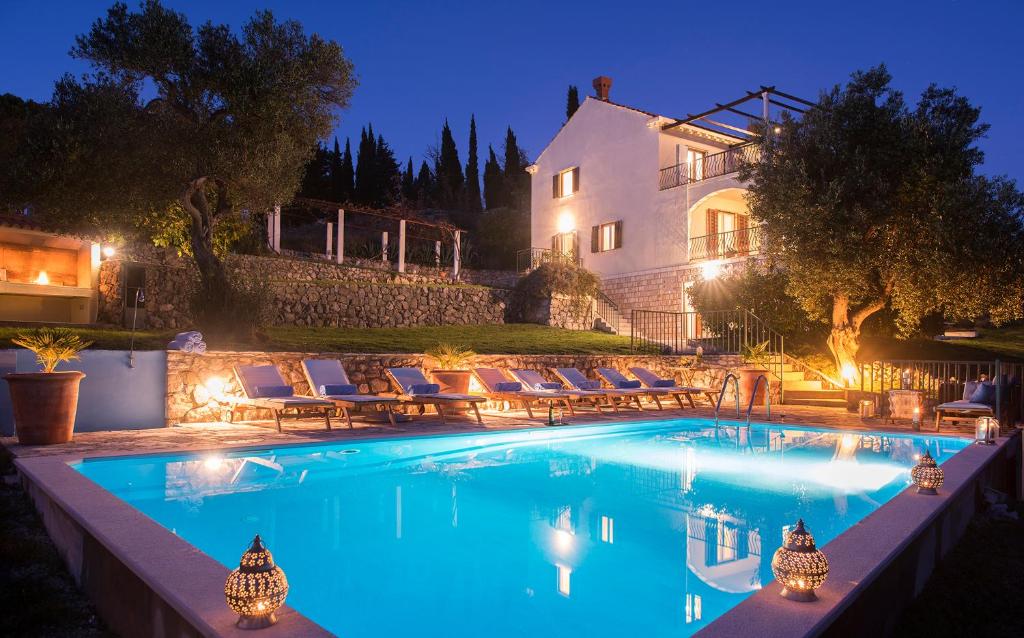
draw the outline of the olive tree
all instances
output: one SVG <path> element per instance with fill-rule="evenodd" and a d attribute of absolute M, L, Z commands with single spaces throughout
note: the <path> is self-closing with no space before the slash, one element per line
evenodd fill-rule
<path fill-rule="evenodd" d="M 49 108 L 30 125 L 16 166 L 10 166 L 4 184 L 16 183 L 17 196 L 5 193 L 5 199 L 31 208 L 39 219 L 57 230 L 162 228 L 187 226 L 188 247 L 200 274 L 201 294 L 215 305 L 231 287 L 214 245 L 215 231 L 244 213 L 257 214 L 290 199 L 299 186 L 303 170 L 318 141 L 335 128 L 338 108 L 346 107 L 356 83 L 352 66 L 338 43 L 307 34 L 296 21 L 279 21 L 268 11 L 258 12 L 237 32 L 222 24 L 205 23 L 194 28 L 183 14 L 165 8 L 157 0 L 147 0 L 134 12 L 119 2 L 77 39 L 71 55 L 91 62 L 94 72 L 81 78 L 66 76 L 57 83 Z"/>
<path fill-rule="evenodd" d="M 751 215 L 765 226 L 764 248 L 788 274 L 787 290 L 811 316 L 829 324 L 827 344 L 840 370 L 850 370 L 859 349 L 861 328 L 867 318 L 889 306 L 902 333 L 910 333 L 927 313 L 942 312 L 949 319 L 969 319 L 987 316 L 997 323 L 1021 317 L 1024 240 L 1021 217 L 1024 201 L 1012 181 L 977 174 L 984 157 L 976 144 L 988 128 L 979 122 L 979 110 L 953 90 L 929 86 L 912 107 L 890 84 L 891 78 L 884 66 L 852 74 L 850 81 L 827 92 L 799 119 L 784 117 L 779 133 L 763 139 L 761 159 L 744 167 L 740 176 L 750 181 L 748 199 Z"/>

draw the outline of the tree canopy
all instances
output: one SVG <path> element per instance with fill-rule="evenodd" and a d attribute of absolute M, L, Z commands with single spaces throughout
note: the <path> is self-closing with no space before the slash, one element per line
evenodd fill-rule
<path fill-rule="evenodd" d="M 979 110 L 953 90 L 930 85 L 914 105 L 907 105 L 902 94 L 890 86 L 891 78 L 884 66 L 853 74 L 849 82 L 821 95 L 817 105 L 798 119 L 784 117 L 780 133 L 763 138 L 761 160 L 747 165 L 740 176 L 750 181 L 748 200 L 752 217 L 765 225 L 762 247 L 788 273 L 788 291 L 810 315 L 832 325 L 828 344 L 839 366 L 853 363 L 858 349 L 861 326 L 868 317 L 888 306 L 903 332 L 911 332 L 928 313 L 941 312 L 949 319 L 968 319 L 988 315 L 995 323 L 1021 317 L 1024 262 L 1023 199 L 1013 182 L 976 173 L 984 157 L 975 144 L 986 132 Z"/>

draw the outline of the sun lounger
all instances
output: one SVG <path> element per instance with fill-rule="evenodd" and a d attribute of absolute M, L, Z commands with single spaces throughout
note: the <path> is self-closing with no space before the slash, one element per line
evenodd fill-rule
<path fill-rule="evenodd" d="M 553 372 L 572 389 L 581 390 L 589 390 L 602 393 L 614 410 L 618 411 L 618 400 L 623 399 L 630 403 L 635 402 L 637 409 L 642 412 L 643 408 L 640 399 L 644 392 L 634 389 L 627 389 L 605 388 L 601 386 L 601 380 L 588 380 L 583 372 L 575 368 L 552 368 Z"/>
<path fill-rule="evenodd" d="M 569 395 L 556 390 L 538 390 L 526 388 L 521 381 L 510 381 L 501 370 L 494 368 L 477 368 L 472 372 L 485 391 L 482 395 L 489 399 L 520 403 L 527 412 L 528 416 L 532 418 L 533 414 L 531 404 L 535 403 L 564 404 L 568 409 L 571 415 L 575 413 Z"/>
<path fill-rule="evenodd" d="M 233 422 L 236 409 L 240 407 L 254 407 L 272 411 L 278 431 L 281 432 L 281 420 L 286 410 L 294 410 L 298 419 L 307 411 L 316 411 L 323 415 L 327 430 L 331 429 L 329 410 L 335 406 L 332 402 L 316 398 L 294 396 L 294 389 L 285 382 L 275 365 L 250 366 L 234 366 L 233 371 L 243 391 L 244 397 L 234 397 L 231 401 L 231 410 L 228 422 Z"/>
<path fill-rule="evenodd" d="M 437 411 L 443 423 L 446 422 L 443 406 L 464 403 L 468 403 L 474 412 L 478 423 L 483 424 L 479 411 L 478 404 L 487 400 L 483 397 L 476 395 L 445 393 L 441 393 L 438 385 L 429 382 L 423 373 L 419 368 L 387 368 L 386 372 L 394 384 L 399 390 L 398 400 L 404 403 L 409 403 L 421 406 L 432 405 Z"/>
<path fill-rule="evenodd" d="M 968 421 L 981 416 L 994 416 L 993 407 L 995 403 L 995 387 L 989 382 L 969 382 L 965 383 L 963 399 L 937 405 L 935 409 L 935 427 L 938 432 L 942 421 Z"/>
<path fill-rule="evenodd" d="M 302 368 L 310 387 L 310 392 L 314 397 L 332 402 L 337 409 L 341 411 L 348 424 L 349 428 L 353 427 L 350 410 L 366 407 L 381 408 L 386 414 L 392 426 L 396 425 L 393 409 L 399 402 L 398 398 L 359 394 L 357 386 L 350 383 L 346 372 L 340 361 L 335 359 L 307 359 L 302 361 Z"/>
<path fill-rule="evenodd" d="M 682 408 L 682 398 L 685 398 L 691 407 L 695 407 L 693 396 L 704 396 L 713 405 L 716 400 L 716 393 L 710 388 L 691 386 L 681 386 L 676 384 L 673 379 L 662 378 L 646 368 L 637 366 L 628 369 L 645 387 L 663 390 L 668 390 L 680 405 Z"/>
<path fill-rule="evenodd" d="M 620 372 L 613 368 L 596 368 L 595 371 L 599 377 L 614 388 L 621 390 L 633 390 L 646 396 L 653 400 L 659 410 L 664 409 L 659 398 L 667 396 L 674 396 L 671 391 L 659 388 L 646 387 L 638 380 L 631 380 L 627 378 Z M 680 408 L 684 406 L 679 402 Z"/>
<path fill-rule="evenodd" d="M 548 381 L 539 371 L 523 369 L 514 369 L 509 372 L 528 390 L 558 392 L 567 396 L 571 399 L 591 404 L 600 413 L 607 400 L 604 392 L 566 388 L 562 382 Z"/>

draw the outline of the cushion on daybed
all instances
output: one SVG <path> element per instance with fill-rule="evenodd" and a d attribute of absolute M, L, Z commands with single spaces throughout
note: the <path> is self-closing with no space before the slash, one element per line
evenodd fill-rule
<path fill-rule="evenodd" d="M 319 387 L 319 392 L 320 396 L 330 396 L 353 395 L 358 394 L 358 387 L 354 384 L 324 384 Z"/>
<path fill-rule="evenodd" d="M 292 387 L 287 385 L 256 385 L 253 390 L 253 398 L 278 398 L 291 397 L 294 392 Z"/>

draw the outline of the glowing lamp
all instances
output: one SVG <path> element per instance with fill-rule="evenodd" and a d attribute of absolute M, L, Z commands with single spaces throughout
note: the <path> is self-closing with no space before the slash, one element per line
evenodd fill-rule
<path fill-rule="evenodd" d="M 808 602 L 816 600 L 815 590 L 823 584 L 828 574 L 829 568 L 828 562 L 824 554 L 816 548 L 813 537 L 805 528 L 804 523 L 801 518 L 793 529 L 786 535 L 784 545 L 775 552 L 771 565 L 775 578 L 783 585 L 782 596 L 788 599 L 801 602 Z"/>
<path fill-rule="evenodd" d="M 244 629 L 258 629 L 268 627 L 277 622 L 275 611 L 283 604 L 288 592 L 288 584 L 284 572 L 275 565 L 271 553 L 265 548 L 259 535 L 256 535 L 250 546 L 242 556 L 239 567 L 231 572 L 225 584 L 225 595 L 228 606 L 240 616 L 235 626 Z"/>
<path fill-rule="evenodd" d="M 851 386 L 855 384 L 857 379 L 857 371 L 855 366 L 849 362 L 842 363 L 841 371 L 841 375 L 847 385 Z"/>
<path fill-rule="evenodd" d="M 102 255 L 106 258 L 111 258 L 115 256 L 116 250 L 114 246 L 109 245 L 105 245 L 102 249 Z"/>
<path fill-rule="evenodd" d="M 35 283 L 39 285 L 49 285 L 50 281 L 46 271 L 41 271 L 36 279 Z"/>
<path fill-rule="evenodd" d="M 994 445 L 999 435 L 999 424 L 998 420 L 990 416 L 983 416 L 977 418 L 975 422 L 975 441 L 977 444 Z"/>
<path fill-rule="evenodd" d="M 943 470 L 939 467 L 934 459 L 926 449 L 919 462 L 911 471 L 911 477 L 914 483 L 917 487 L 917 493 L 933 495 L 937 494 L 937 489 L 943 484 L 944 478 Z"/>
<path fill-rule="evenodd" d="M 557 224 L 557 232 L 561 234 L 572 232 L 575 228 L 575 221 L 571 213 L 563 213 L 558 217 Z"/>
<path fill-rule="evenodd" d="M 702 276 L 704 280 L 712 280 L 717 278 L 722 273 L 722 267 L 720 263 L 716 261 L 712 261 L 704 264 L 702 267 Z"/>

